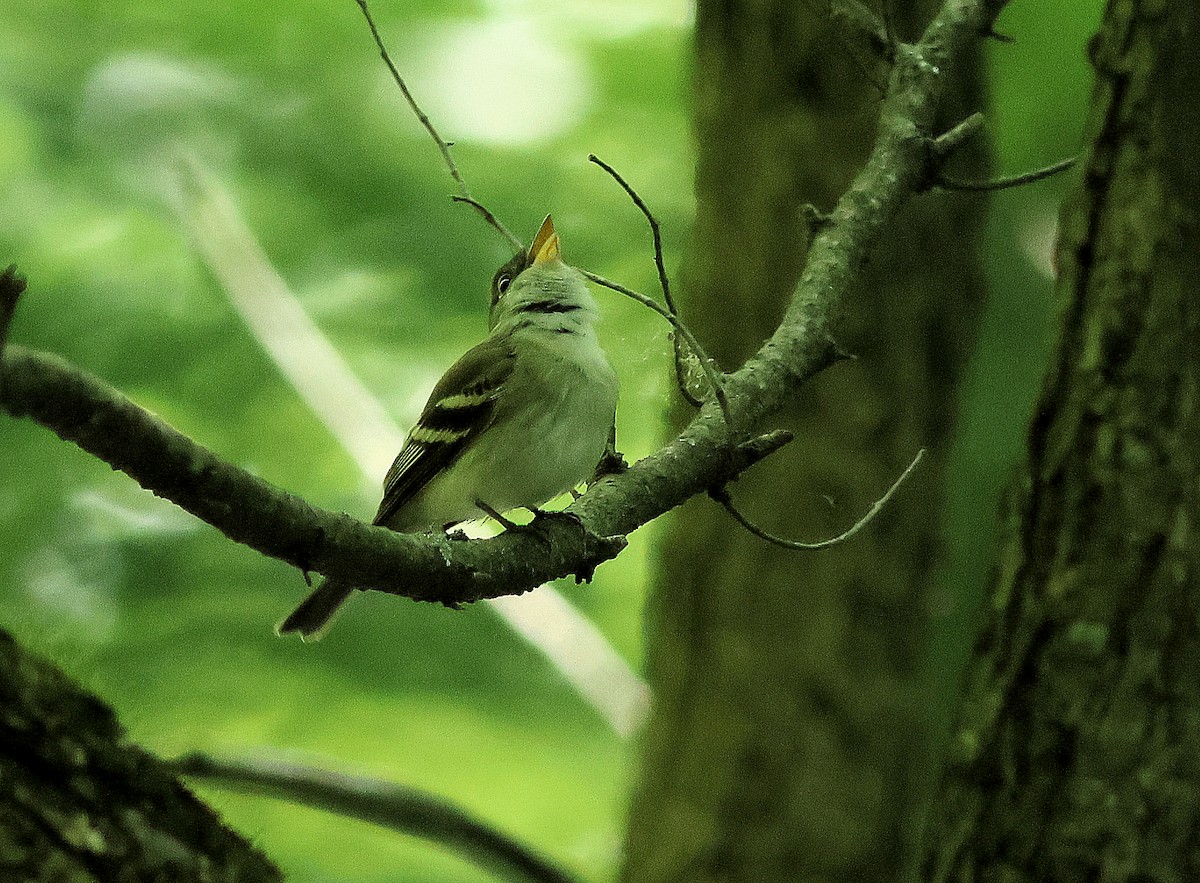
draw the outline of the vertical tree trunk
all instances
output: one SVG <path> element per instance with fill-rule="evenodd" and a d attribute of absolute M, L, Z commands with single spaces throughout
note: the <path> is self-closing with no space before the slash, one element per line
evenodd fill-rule
<path fill-rule="evenodd" d="M 27 883 L 138 881 L 273 883 L 283 878 L 264 856 L 221 823 L 215 814 L 184 789 L 160 761 L 127 744 L 111 710 L 46 663 L 31 657 L 4 632 L 0 630 L 0 880 Z"/>
<path fill-rule="evenodd" d="M 925 877 L 937 881 L 1200 881 L 1200 480 L 1200 172 L 1194 156 L 1200 133 L 1200 10 L 1193 0 L 1112 0 L 1091 51 L 1097 77 L 1087 135 L 1090 147 L 1081 186 L 1063 209 L 1058 255 L 1063 328 L 1029 436 L 1027 461 L 1011 495 L 1007 533 L 942 787 L 925 839 Z"/>
<path fill-rule="evenodd" d="M 932 447 L 931 463 L 895 505 L 852 543 L 820 554 L 783 551 L 747 534 L 709 500 L 695 500 L 670 517 L 649 616 L 649 669 L 656 702 L 630 819 L 625 880 L 635 883 L 891 881 L 897 874 L 905 838 L 912 769 L 921 766 L 924 738 L 912 700 L 925 637 L 924 590 L 937 549 L 942 459 L 952 425 L 954 391 L 971 345 L 984 296 L 975 249 L 982 202 L 940 195 L 911 207 L 853 304 L 839 340 L 861 359 L 835 367 L 805 391 L 784 420 L 798 440 L 731 488 L 740 507 L 770 530 L 810 540 L 832 535 L 849 525 L 883 492 L 921 444 Z M 781 0 L 701 0 L 695 60 L 698 217 L 683 280 L 685 315 L 723 367 L 736 367 L 774 328 L 802 267 L 805 234 L 801 203 L 828 208 L 861 163 L 873 138 L 878 97 L 852 54 L 884 78 L 862 48 L 848 45 L 804 4 Z M 919 29 L 933 2 L 908 8 L 908 24 Z M 956 108 L 978 109 L 976 88 Z"/>

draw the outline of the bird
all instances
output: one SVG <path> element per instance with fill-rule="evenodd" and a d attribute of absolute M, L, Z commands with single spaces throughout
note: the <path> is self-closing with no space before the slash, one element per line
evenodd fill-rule
<path fill-rule="evenodd" d="M 500 514 L 520 507 L 533 510 L 590 479 L 614 437 L 619 380 L 595 333 L 600 311 L 581 273 L 562 261 L 560 238 L 548 214 L 528 249 L 521 249 L 492 275 L 487 337 L 464 354 L 441 377 L 385 477 L 382 499 L 372 523 L 400 532 L 447 530 L 461 522 L 492 516 L 511 526 Z M 279 636 L 297 632 L 305 641 L 321 638 L 336 612 L 356 589 L 335 577 L 320 584 L 276 629 Z"/>

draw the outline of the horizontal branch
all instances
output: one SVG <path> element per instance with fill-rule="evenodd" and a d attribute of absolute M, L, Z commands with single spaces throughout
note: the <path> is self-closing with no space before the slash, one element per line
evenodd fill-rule
<path fill-rule="evenodd" d="M 624 473 L 603 478 L 567 510 L 573 517 L 540 516 L 532 530 L 508 531 L 490 540 L 455 540 L 442 535 L 399 534 L 316 508 L 221 460 L 91 376 L 54 357 L 11 345 L 3 354 L 0 406 L 13 415 L 35 419 L 211 524 L 231 538 L 301 568 L 335 576 L 362 587 L 450 604 L 520 593 L 549 580 L 573 574 L 586 580 L 598 564 L 620 552 L 630 532 L 697 494 L 730 481 L 762 455 L 746 435 L 769 419 L 800 384 L 839 358 L 832 331 L 848 293 L 872 249 L 905 201 L 935 181 L 944 152 L 935 149 L 934 117 L 948 78 L 973 42 L 988 32 L 1003 0 L 949 0 L 917 45 L 900 45 L 881 113 L 879 135 L 869 160 L 811 242 L 808 262 L 781 325 L 754 357 L 723 380 L 734 434 L 715 401 L 709 401 L 677 438 Z"/>
<path fill-rule="evenodd" d="M 592 514 L 593 502 L 605 484 L 620 480 L 623 490 L 608 506 L 646 512 L 658 508 L 650 497 L 660 485 L 654 464 L 643 461 L 632 469 L 633 481 L 621 476 L 607 478 L 570 509 L 579 517 L 541 516 L 534 530 L 511 531 L 487 540 L 455 540 L 443 534 L 400 534 L 318 508 L 225 461 L 99 380 L 54 356 L 11 345 L 4 351 L 0 404 L 11 416 L 28 417 L 134 478 L 141 485 L 214 526 L 231 539 L 303 569 L 342 576 L 360 586 L 451 605 L 522 592 L 552 579 L 573 575 L 586 579 L 598 564 L 616 555 L 626 544 L 623 532 L 604 533 L 612 519 Z M 710 466 L 713 482 L 726 482 L 779 446 L 753 439 L 728 449 Z M 677 492 L 676 504 L 691 495 Z"/>

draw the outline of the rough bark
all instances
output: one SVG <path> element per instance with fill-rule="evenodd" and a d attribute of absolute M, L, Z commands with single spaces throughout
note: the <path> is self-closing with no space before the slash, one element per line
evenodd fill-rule
<path fill-rule="evenodd" d="M 31 656 L 0 630 L 0 879 L 25 883 L 122 883 L 126 881 L 160 881 L 168 883 L 264 883 L 283 879 L 267 858 L 222 824 L 216 815 L 184 788 L 159 760 L 127 742 L 112 710 L 47 663 Z"/>
<path fill-rule="evenodd" d="M 648 625 L 649 673 L 656 699 L 640 783 L 631 814 L 625 880 L 641 882 L 893 880 L 901 860 L 914 770 L 921 768 L 926 741 L 917 718 L 915 681 L 924 649 L 924 591 L 937 551 L 939 488 L 953 415 L 955 389 L 974 337 L 984 297 L 976 248 L 984 201 L 939 194 L 907 207 L 893 239 L 872 262 L 835 337 L 859 361 L 835 367 L 791 401 L 781 417 L 798 441 L 742 477 L 731 489 L 739 506 L 774 532 L 810 540 L 837 534 L 880 495 L 920 445 L 931 447 L 930 462 L 880 519 L 849 545 L 815 555 L 781 550 L 743 532 L 714 504 L 698 500 L 676 513 L 666 532 Z M 882 80 L 887 72 L 804 4 L 772 0 L 699 3 L 696 52 L 697 220 L 683 281 L 684 314 L 721 364 L 738 365 L 770 335 L 803 268 L 804 202 L 828 207 L 864 158 L 877 124 L 878 97 L 850 53 Z M 980 107 L 975 72 L 959 68 L 944 119 L 951 122 Z M 921 29 L 934 4 L 906 9 L 901 26 L 908 34 Z M 961 170 L 978 177 L 982 148 L 977 142 Z"/>
<path fill-rule="evenodd" d="M 1200 189 L 1194 146 L 1200 138 L 1200 12 L 1193 0 L 1112 0 L 1091 53 L 1097 76 L 1087 134 L 1090 149 L 1080 186 L 1063 208 L 1058 252 L 1062 331 L 1028 439 L 1027 461 L 1010 495 L 1007 532 L 940 795 L 934 804 L 925 845 L 925 878 L 934 881 L 1186 881 L 1200 879 L 1200 549 L 1195 532 L 1200 516 Z"/>

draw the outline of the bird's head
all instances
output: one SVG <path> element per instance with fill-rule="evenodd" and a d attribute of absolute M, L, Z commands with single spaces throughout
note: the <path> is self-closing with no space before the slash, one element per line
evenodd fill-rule
<path fill-rule="evenodd" d="M 580 272 L 562 262 L 560 251 L 560 239 L 548 214 L 527 251 L 523 249 L 496 271 L 492 280 L 489 328 L 493 329 L 504 322 L 519 326 L 547 323 L 544 317 L 556 317 L 560 320 L 555 327 L 574 326 L 582 322 L 590 325 L 597 315 L 597 307 Z"/>

